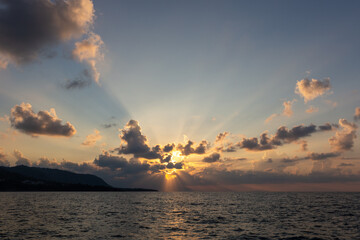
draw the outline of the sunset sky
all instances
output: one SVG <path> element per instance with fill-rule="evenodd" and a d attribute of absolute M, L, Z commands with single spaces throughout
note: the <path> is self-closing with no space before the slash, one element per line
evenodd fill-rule
<path fill-rule="evenodd" d="M 217 1 L 205 0 L 187 1 L 129 0 L 125 1 L 77 0 L 0 0 L 0 166 L 23 165 L 63 169 L 81 173 L 90 173 L 101 177 L 113 186 L 154 188 L 165 191 L 189 190 L 198 191 L 360 191 L 360 141 L 358 137 L 360 120 L 360 1 Z"/>

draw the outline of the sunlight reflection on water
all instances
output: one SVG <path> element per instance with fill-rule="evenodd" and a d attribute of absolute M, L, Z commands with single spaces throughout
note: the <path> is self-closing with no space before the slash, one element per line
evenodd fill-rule
<path fill-rule="evenodd" d="M 53 192 L 35 193 L 0 193 L 0 239 L 107 239 L 118 238 L 139 239 L 170 238 L 177 239 L 192 238 L 215 239 L 305 239 L 312 238 L 335 239 L 360 239 L 360 193 L 187 193 L 181 192 L 177 193 L 107 192 L 87 192 L 83 193 L 67 192 L 57 193 Z"/>

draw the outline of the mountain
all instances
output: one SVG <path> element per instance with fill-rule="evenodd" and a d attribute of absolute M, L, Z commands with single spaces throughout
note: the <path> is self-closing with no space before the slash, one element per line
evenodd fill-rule
<path fill-rule="evenodd" d="M 136 189 L 128 188 L 115 188 L 109 185 L 102 179 L 96 176 L 89 174 L 79 174 L 67 171 L 56 169 L 42 168 L 22 166 L 18 166 L 14 167 L 0 167 L 0 191 L 155 191 L 157 190 L 134 188 Z"/>
<path fill-rule="evenodd" d="M 42 168 L 34 167 L 28 167 L 23 165 L 21 166 L 11 167 L 6 169 L 7 171 L 28 177 L 40 180 L 68 184 L 81 184 L 93 186 L 109 186 L 105 181 L 98 177 L 93 175 L 87 174 L 79 174 L 68 171 L 61 170 L 57 169 Z"/>

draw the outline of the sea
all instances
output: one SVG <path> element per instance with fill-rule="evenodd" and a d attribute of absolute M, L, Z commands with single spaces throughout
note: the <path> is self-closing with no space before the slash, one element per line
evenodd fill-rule
<path fill-rule="evenodd" d="M 162 192 L 0 192 L 0 239 L 156 239 L 360 239 L 360 193 L 278 193 L 256 192 L 176 192 L 172 193 Z"/>

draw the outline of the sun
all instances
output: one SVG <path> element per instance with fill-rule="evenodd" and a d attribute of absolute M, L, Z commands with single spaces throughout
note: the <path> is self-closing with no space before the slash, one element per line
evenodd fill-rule
<path fill-rule="evenodd" d="M 180 151 L 173 151 L 172 153 L 171 151 L 172 158 L 171 156 L 171 160 L 177 162 L 181 161 L 185 158 Z"/>

